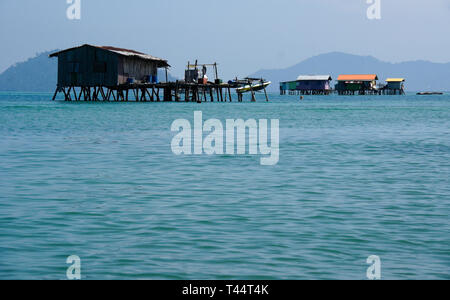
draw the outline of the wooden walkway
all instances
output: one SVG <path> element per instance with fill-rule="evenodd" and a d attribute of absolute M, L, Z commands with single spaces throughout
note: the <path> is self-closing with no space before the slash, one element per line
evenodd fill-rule
<path fill-rule="evenodd" d="M 216 101 L 223 102 L 232 102 L 231 90 L 239 87 L 234 84 L 217 84 L 213 83 L 203 84 L 179 82 L 170 82 L 168 83 L 142 83 L 121 85 L 113 87 L 101 86 L 82 87 L 78 86 L 58 87 L 54 94 L 53 99 L 54 101 L 59 93 L 64 93 L 64 101 L 101 101 L 124 102 L 132 101 L 137 102 L 204 102 L 208 101 L 212 102 Z M 238 95 L 238 103 L 243 101 L 242 95 Z M 252 102 L 257 100 L 252 92 Z"/>

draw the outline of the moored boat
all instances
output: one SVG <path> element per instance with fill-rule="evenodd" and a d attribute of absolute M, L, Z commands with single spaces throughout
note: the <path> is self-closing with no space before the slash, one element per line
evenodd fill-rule
<path fill-rule="evenodd" d="M 259 91 L 263 90 L 272 83 L 269 81 L 265 81 L 257 84 L 251 84 L 245 85 L 242 87 L 236 89 L 237 92 L 240 93 L 244 93 L 254 91 Z"/>
<path fill-rule="evenodd" d="M 418 93 L 416 94 L 418 95 L 443 95 L 443 92 L 420 92 Z"/>

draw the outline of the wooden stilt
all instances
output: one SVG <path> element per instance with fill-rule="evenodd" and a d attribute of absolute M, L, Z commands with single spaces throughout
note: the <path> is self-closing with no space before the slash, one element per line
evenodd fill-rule
<path fill-rule="evenodd" d="M 74 86 L 72 90 L 73 90 L 74 98 L 75 96 L 75 101 L 79 101 L 78 100 L 76 89 Z"/>
<path fill-rule="evenodd" d="M 69 90 L 67 91 L 68 101 L 72 101 L 71 94 L 72 87 L 69 87 Z"/>
<path fill-rule="evenodd" d="M 140 101 L 142 101 L 146 102 L 147 98 L 146 100 L 146 90 L 145 88 L 141 88 L 141 94 Z"/>
<path fill-rule="evenodd" d="M 102 100 L 104 101 L 107 101 L 107 98 L 104 91 L 103 86 L 102 87 L 101 85 L 100 90 L 102 96 Z"/>
<path fill-rule="evenodd" d="M 251 83 L 250 82 L 250 87 L 252 99 L 251 101 L 254 102 L 256 102 L 256 98 L 255 93 L 252 87 Z"/>
<path fill-rule="evenodd" d="M 178 102 L 179 100 L 179 91 L 178 80 L 175 87 L 175 101 Z"/>
<path fill-rule="evenodd" d="M 138 93 L 138 90 L 137 89 L 133 89 L 133 91 L 134 97 L 136 102 L 139 102 L 138 95 L 139 97 Z"/>
<path fill-rule="evenodd" d="M 69 101 L 68 100 L 67 94 L 65 88 L 62 88 L 62 92 L 64 93 L 65 101 Z"/>
<path fill-rule="evenodd" d="M 166 101 L 183 101 L 182 94 L 185 93 L 184 102 L 205 102 L 209 101 L 214 102 L 216 98 L 218 102 L 233 102 L 231 89 L 236 85 L 210 83 L 206 84 L 198 83 L 177 82 L 176 82 L 156 84 L 150 83 L 145 83 L 125 84 L 114 86 L 105 86 L 101 85 L 93 86 L 75 86 L 57 87 L 54 92 L 52 99 L 54 101 L 60 92 L 64 94 L 65 101 L 120 101 L 124 102 L 133 101 L 139 102 L 156 101 Z M 256 92 L 252 87 L 247 92 L 251 92 L 252 102 L 256 101 Z M 242 103 L 244 93 L 237 92 L 237 100 Z M 389 91 L 367 91 L 368 94 L 386 93 Z M 267 90 L 263 89 L 267 101 L 269 101 Z M 160 96 L 160 89 L 164 94 Z M 391 92 L 397 94 L 397 90 Z"/>
<path fill-rule="evenodd" d="M 78 95 L 78 100 L 81 101 L 82 101 L 82 99 L 83 87 L 80 87 L 80 91 Z"/>
<path fill-rule="evenodd" d="M 97 87 L 94 86 L 93 89 L 92 97 L 92 101 L 96 101 L 98 100 L 97 93 Z"/>
<path fill-rule="evenodd" d="M 146 97 L 148 95 L 149 98 L 148 99 L 150 101 L 152 101 L 151 97 L 152 99 L 149 89 L 145 89 Z M 146 102 L 147 100 L 147 99 L 145 100 Z"/>
<path fill-rule="evenodd" d="M 265 87 L 264 90 L 265 96 L 267 103 L 269 100 L 268 95 Z"/>
<path fill-rule="evenodd" d="M 52 98 L 52 102 L 53 101 L 55 100 L 59 90 L 58 86 L 55 90 L 54 94 Z"/>
<path fill-rule="evenodd" d="M 99 101 L 99 96 L 100 90 L 99 92 L 99 87 L 94 87 L 95 99 L 95 101 Z"/>

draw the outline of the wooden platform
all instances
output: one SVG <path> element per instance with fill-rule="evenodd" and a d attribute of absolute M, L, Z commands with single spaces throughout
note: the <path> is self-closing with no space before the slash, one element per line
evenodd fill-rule
<path fill-rule="evenodd" d="M 111 87 L 105 86 L 75 86 L 57 87 L 52 100 L 55 100 L 58 93 L 64 93 L 64 101 L 102 101 L 125 102 L 131 101 L 138 102 L 204 102 L 208 101 L 212 102 L 216 101 L 223 102 L 232 102 L 231 90 L 239 87 L 234 84 L 216 84 L 214 83 L 202 84 L 179 82 L 169 82 L 167 83 L 144 83 L 128 84 Z M 243 101 L 242 94 L 238 94 L 238 103 Z M 257 100 L 252 92 L 252 102 Z"/>

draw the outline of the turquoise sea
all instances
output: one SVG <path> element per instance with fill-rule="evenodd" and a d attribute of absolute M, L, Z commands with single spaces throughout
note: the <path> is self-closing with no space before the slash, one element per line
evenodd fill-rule
<path fill-rule="evenodd" d="M 381 258 L 383 279 L 450 279 L 450 94 L 438 96 L 307 97 L 301 103 L 297 96 L 271 95 L 271 102 L 266 103 L 260 95 L 257 103 L 191 103 L 72 103 L 49 100 L 52 94 L 0 93 L 0 279 L 66 279 L 67 256 L 76 255 L 81 258 L 82 279 L 366 279 L 367 257 L 375 254 Z M 174 156 L 170 146 L 173 135 L 169 126 L 178 118 L 193 120 L 194 111 L 202 110 L 204 119 L 280 119 L 280 162 L 274 166 L 260 166 L 260 156 Z"/>

